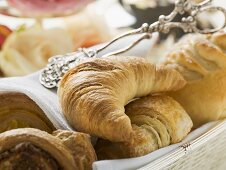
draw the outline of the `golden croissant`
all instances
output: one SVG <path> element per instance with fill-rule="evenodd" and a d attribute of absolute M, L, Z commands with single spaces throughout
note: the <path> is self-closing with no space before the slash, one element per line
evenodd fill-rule
<path fill-rule="evenodd" d="M 107 58 L 95 59 L 85 62 L 78 65 L 66 73 L 61 81 L 58 89 L 58 93 L 63 112 L 65 116 L 70 123 L 76 130 L 98 136 L 99 137 L 113 141 L 128 141 L 133 132 L 131 122 L 129 118 L 125 113 L 124 106 L 132 99 L 138 97 L 145 96 L 151 93 L 156 93 L 180 89 L 185 85 L 185 81 L 180 74 L 176 71 L 160 67 L 158 68 L 154 65 L 139 57 L 134 57 L 112 56 Z"/>
<path fill-rule="evenodd" d="M 22 128 L 27 127 L 36 128 L 41 130 L 46 131 L 51 133 L 55 129 L 53 125 L 46 116 L 44 112 L 37 106 L 37 104 L 24 94 L 13 92 L 0 92 L 0 133 L 11 129 Z"/>
<path fill-rule="evenodd" d="M 192 122 L 190 118 L 181 105 L 174 100 L 170 97 L 160 95 L 162 96 L 149 96 L 138 99 L 130 103 L 126 107 L 126 113 L 129 117 L 131 121 L 134 133 L 130 140 L 126 142 L 111 142 L 103 139 L 99 139 L 95 147 L 97 153 L 98 159 L 111 159 L 128 158 L 142 156 L 160 148 L 176 143 L 182 140 L 190 131 L 192 126 Z"/>
<path fill-rule="evenodd" d="M 224 118 L 226 117 L 226 52 L 225 54 L 226 46 L 226 32 L 219 32 L 214 34 L 205 36 L 206 35 L 200 35 L 194 34 L 186 36 L 180 41 L 176 44 L 174 49 L 168 54 L 163 64 L 165 66 L 178 70 L 185 78 L 188 82 L 186 86 L 182 89 L 176 92 L 170 92 L 169 94 L 180 103 L 191 117 L 194 123 L 194 126 L 197 127 L 207 122 Z"/>
<path fill-rule="evenodd" d="M 56 131 L 52 135 L 38 129 L 26 128 L 16 129 L 5 132 L 0 134 L 0 169 L 16 169 L 20 170 L 33 169 L 43 169 L 54 170 L 56 169 L 73 170 L 77 169 L 82 170 L 87 170 L 92 169 L 92 164 L 96 159 L 96 155 L 94 150 L 90 141 L 89 135 L 75 132 L 64 131 L 60 130 Z"/>

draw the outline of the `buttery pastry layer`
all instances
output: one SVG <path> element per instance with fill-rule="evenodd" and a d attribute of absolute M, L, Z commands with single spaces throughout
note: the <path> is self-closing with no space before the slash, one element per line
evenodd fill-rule
<path fill-rule="evenodd" d="M 28 127 L 36 128 L 42 130 L 49 132 L 51 132 L 55 129 L 53 125 L 45 115 L 45 113 L 39 108 L 35 102 L 30 99 L 30 98 L 23 94 L 11 92 L 9 93 L 5 93 L 1 92 L 0 95 L 0 132 L 3 132 L 12 129 Z"/>
<path fill-rule="evenodd" d="M 95 59 L 79 64 L 74 68 L 67 72 L 61 81 L 58 90 L 58 94 L 63 112 L 69 122 L 76 130 L 98 136 L 99 137 L 113 141 L 129 141 L 133 132 L 130 119 L 125 113 L 124 106 L 133 98 L 147 95 L 151 93 L 156 93 L 174 90 L 177 90 L 183 87 L 186 83 L 180 74 L 176 71 L 156 66 L 139 57 L 134 57 L 112 56 L 107 58 Z"/>
<path fill-rule="evenodd" d="M 62 130 L 58 130 L 53 132 L 53 136 L 54 136 L 60 139 L 66 147 L 70 149 L 70 151 L 74 158 L 76 167 L 77 167 L 82 170 L 87 170 L 92 169 L 92 163 L 97 160 L 96 154 L 94 149 L 90 141 L 90 136 L 86 134 L 75 132 L 68 131 Z"/>
<path fill-rule="evenodd" d="M 225 51 L 226 47 L 226 32 L 219 32 L 214 34 L 204 36 L 206 35 L 193 34 L 186 36 L 180 41 L 176 44 L 174 49 L 167 55 L 163 65 L 169 68 L 173 68 L 179 71 L 185 78 L 188 82 L 185 87 L 175 92 L 167 93 L 175 99 L 184 107 L 187 112 L 191 117 L 194 123 L 194 127 L 197 127 L 207 122 L 216 120 L 221 119 L 226 117 L 226 55 Z"/>
<path fill-rule="evenodd" d="M 43 131 L 37 129 L 27 128 L 21 128 L 8 131 L 0 134 L 0 168 L 11 169 L 9 168 L 24 169 L 49 169 L 53 170 L 58 169 L 72 170 L 76 169 L 87 170 L 92 169 L 92 164 L 96 159 L 96 155 L 91 143 L 89 135 L 81 133 L 66 131 L 59 130 L 55 131 L 53 135 L 47 133 Z"/>
<path fill-rule="evenodd" d="M 54 170 L 58 169 L 58 170 L 62 169 L 59 165 L 57 161 L 51 155 L 45 151 L 29 142 L 24 142 L 19 144 L 0 154 L 0 169 L 24 170 L 31 169 L 50 170 Z"/>
<path fill-rule="evenodd" d="M 103 139 L 99 139 L 95 147 L 99 159 L 114 159 L 136 157 L 145 155 L 153 151 L 158 149 L 181 141 L 190 131 L 193 125 L 191 119 L 181 106 L 174 100 L 170 97 L 161 95 L 162 96 L 149 96 L 138 99 L 130 103 L 126 107 L 126 113 L 129 117 L 131 121 L 134 134 L 129 141 L 125 142 L 111 142 Z"/>

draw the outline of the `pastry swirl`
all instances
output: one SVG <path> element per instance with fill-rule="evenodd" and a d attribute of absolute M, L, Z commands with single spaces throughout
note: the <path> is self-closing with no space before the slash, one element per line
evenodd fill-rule
<path fill-rule="evenodd" d="M 124 107 L 132 98 L 145 96 L 151 93 L 156 93 L 180 89 L 184 86 L 186 82 L 179 73 L 173 70 L 169 70 L 164 68 L 156 68 L 154 65 L 139 57 L 124 57 L 112 56 L 107 58 L 95 59 L 81 63 L 66 73 L 60 83 L 58 90 L 58 94 L 63 112 L 69 122 L 76 130 L 98 136 L 99 137 L 113 141 L 128 141 L 133 132 L 130 119 L 125 113 Z"/>
<path fill-rule="evenodd" d="M 97 153 L 98 159 L 111 159 L 128 158 L 142 156 L 160 148 L 179 142 L 189 133 L 193 125 L 191 119 L 179 103 L 174 100 L 170 97 L 162 95 L 158 96 L 149 96 L 138 99 L 126 105 L 126 112 L 125 112 L 131 121 L 134 133 L 130 140 L 125 142 L 113 142 L 101 139 L 99 139 L 95 147 Z"/>
<path fill-rule="evenodd" d="M 10 169 L 25 170 L 30 168 L 31 169 L 62 169 L 62 168 L 58 163 L 55 158 L 53 158 L 50 154 L 38 147 L 29 142 L 24 142 L 19 144 L 0 154 L 0 169 Z M 5 164 L 4 162 L 5 160 L 9 161 Z"/>
<path fill-rule="evenodd" d="M 96 159 L 96 155 L 91 143 L 88 135 L 80 133 L 74 132 L 63 131 L 59 130 L 54 132 L 54 136 L 45 132 L 36 129 L 28 128 L 24 128 L 20 129 L 16 129 L 5 132 L 0 135 L 0 141 L 1 145 L 0 150 L 0 169 L 16 169 L 20 170 L 31 169 L 46 169 L 53 170 L 57 169 L 72 170 L 76 169 L 87 170 L 92 169 L 92 164 Z"/>
<path fill-rule="evenodd" d="M 13 129 L 19 128 L 23 128 L 27 127 L 36 128 L 51 133 L 55 128 L 53 125 L 46 116 L 44 112 L 39 108 L 37 104 L 24 94 L 13 92 L 1 92 L 0 95 L 0 132 L 2 132 Z"/>

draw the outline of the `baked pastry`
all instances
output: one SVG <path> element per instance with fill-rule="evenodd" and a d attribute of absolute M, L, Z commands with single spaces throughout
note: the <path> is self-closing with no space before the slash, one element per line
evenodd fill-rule
<path fill-rule="evenodd" d="M 0 133 L 11 129 L 29 127 L 36 128 L 41 130 L 46 131 L 51 133 L 55 129 L 53 125 L 45 115 L 45 114 L 37 105 L 37 104 L 24 94 L 13 92 L 0 92 Z"/>
<path fill-rule="evenodd" d="M 125 113 L 124 107 L 132 98 L 145 96 L 151 93 L 156 93 L 180 89 L 186 83 L 180 74 L 176 71 L 163 68 L 156 68 L 154 65 L 139 57 L 110 56 L 112 57 L 97 59 L 93 59 L 80 64 L 67 72 L 61 81 L 58 90 L 58 94 L 63 112 L 68 121 L 76 130 L 94 135 L 112 141 L 129 141 L 133 131 L 132 130 L 131 122 L 129 118 Z"/>
<path fill-rule="evenodd" d="M 62 140 L 63 144 L 69 148 L 74 158 L 77 169 L 86 170 L 92 169 L 92 163 L 97 160 L 97 157 L 94 149 L 91 143 L 90 136 L 86 134 L 82 133 L 69 131 L 63 130 L 58 130 L 53 132 L 53 135 L 58 138 Z"/>
<path fill-rule="evenodd" d="M 0 68 L 5 76 L 20 76 L 35 72 L 46 66 L 49 58 L 56 55 L 67 53 L 73 51 L 73 44 L 72 39 L 66 30 L 54 28 L 55 29 L 43 29 L 40 25 L 36 25 L 30 28 L 22 28 L 18 31 L 15 31 L 9 35 L 3 45 L 2 51 L 0 53 Z"/>
<path fill-rule="evenodd" d="M 168 94 L 178 101 L 185 109 L 192 119 L 195 127 L 197 127 L 207 122 L 216 120 L 221 119 L 226 117 L 226 52 L 225 54 L 226 46 L 226 32 L 219 32 L 212 35 L 206 35 L 193 34 L 186 36 L 180 41 L 176 44 L 174 49 L 167 56 L 163 64 L 165 66 L 178 70 L 185 78 L 188 82 L 186 86 L 182 89 L 175 92 L 171 92 Z"/>
<path fill-rule="evenodd" d="M 17 129 L 8 131 L 0 134 L 0 141 L 1 145 L 0 150 L 0 169 L 15 169 L 19 170 L 34 169 L 44 169 L 53 170 L 57 169 L 72 170 L 76 169 L 83 170 L 87 170 L 92 169 L 92 164 L 96 159 L 95 152 L 90 141 L 89 135 L 81 133 L 65 131 L 61 131 L 59 130 L 53 133 L 55 136 L 39 130 L 30 128 L 26 128 L 22 129 Z"/>
<path fill-rule="evenodd" d="M 95 147 L 98 159 L 111 159 L 128 158 L 142 156 L 160 148 L 176 143 L 182 140 L 190 131 L 192 127 L 192 122 L 190 118 L 181 105 L 170 97 L 162 95 L 158 96 L 149 96 L 138 99 L 130 103 L 125 107 L 127 116 L 131 119 L 132 126 L 134 133 L 130 140 L 126 142 L 111 142 L 103 139 L 99 139 Z"/>

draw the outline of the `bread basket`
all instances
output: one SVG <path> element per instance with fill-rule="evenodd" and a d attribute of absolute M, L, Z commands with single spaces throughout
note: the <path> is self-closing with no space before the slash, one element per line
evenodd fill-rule
<path fill-rule="evenodd" d="M 109 56 L 126 52 L 145 39 L 150 39 L 154 32 L 167 33 L 173 28 L 177 27 L 181 29 L 185 32 L 194 32 L 204 34 L 213 33 L 225 27 L 226 26 L 226 10 L 221 7 L 216 7 L 211 5 L 212 0 L 205 0 L 200 3 L 195 4 L 188 0 L 179 0 L 175 2 L 175 9 L 167 16 L 161 15 L 158 21 L 150 25 L 145 23 L 139 28 L 128 32 L 114 39 L 110 42 L 103 46 L 95 49 L 80 49 L 76 52 L 71 54 L 51 58 L 47 66 L 40 75 L 40 83 L 47 88 L 53 88 L 58 86 L 58 82 L 67 71 L 80 61 L 89 58 L 99 58 L 99 53 L 119 40 L 132 35 L 141 35 L 138 39 L 133 41 L 130 45 L 124 48 L 102 55 L 100 56 Z M 182 169 L 223 169 L 226 165 L 224 158 L 226 158 L 226 147 L 223 147 L 226 136 L 226 132 L 223 131 L 226 129 L 226 120 L 216 122 L 207 128 L 205 127 L 201 127 L 188 136 L 188 140 L 185 140 L 178 144 L 172 149 L 167 147 L 163 155 L 159 150 L 153 153 L 160 156 L 158 157 L 155 156 L 151 159 L 146 159 L 146 163 L 141 164 L 137 164 L 134 166 L 125 165 L 125 166 L 114 165 L 114 163 L 108 163 L 108 161 L 101 161 L 93 164 L 93 168 L 99 170 L 106 169 L 134 169 L 134 168 L 142 170 L 173 169 L 177 170 Z M 222 28 L 207 29 L 201 30 L 197 25 L 197 19 L 199 14 L 203 12 L 210 11 L 208 10 L 222 12 L 225 17 L 225 22 Z M 179 23 L 173 20 L 181 14 L 181 20 Z M 128 160 L 127 164 L 132 164 L 133 159 Z M 184 17 L 185 12 L 189 16 Z M 198 136 L 196 132 L 196 131 L 198 131 Z"/>

